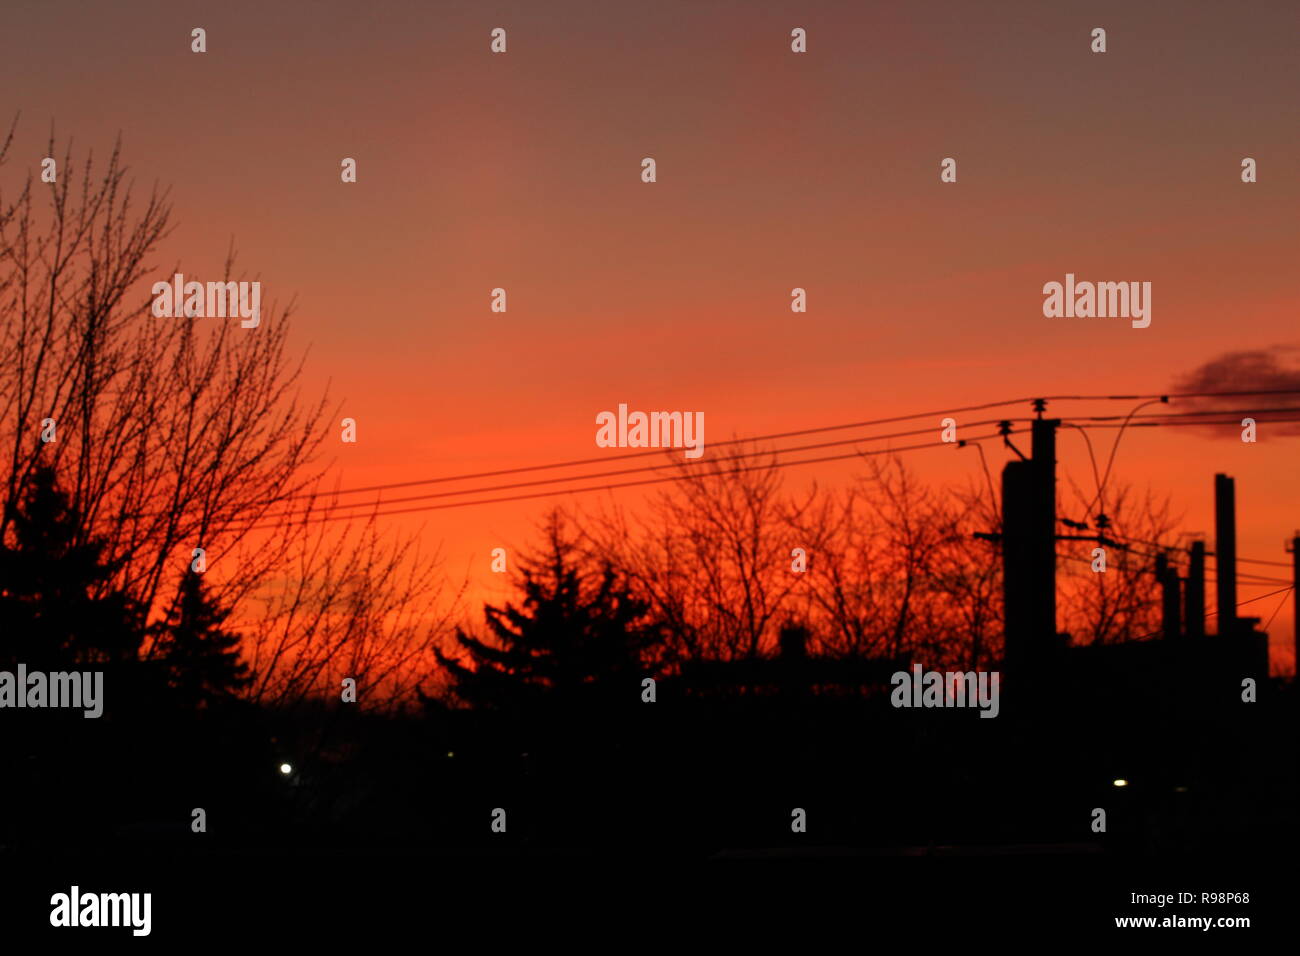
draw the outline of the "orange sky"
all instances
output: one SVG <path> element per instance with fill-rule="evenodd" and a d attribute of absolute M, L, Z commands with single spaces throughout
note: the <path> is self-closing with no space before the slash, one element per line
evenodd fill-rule
<path fill-rule="evenodd" d="M 179 227 L 156 262 L 162 279 L 178 257 L 189 276 L 214 279 L 231 236 L 268 298 L 297 297 L 296 338 L 311 349 L 308 384 L 330 387 L 359 425 L 359 444 L 337 448 L 345 487 L 594 456 L 595 413 L 614 408 L 704 410 L 712 441 L 1043 393 L 1156 392 L 1218 354 L 1296 342 L 1296 211 L 1300 206 L 1299 63 L 1294 3 L 926 3 L 405 3 L 379 7 L 331 1 L 299 4 L 161 2 L 114 5 L 9 2 L 0 13 L 2 104 L 23 112 L 13 167 L 38 168 L 48 128 L 103 153 L 119 132 L 138 181 L 171 184 Z M 1237 477 L 1241 555 L 1277 560 L 1300 515 L 1295 489 L 1297 440 L 1264 431 L 1255 445 L 1163 428 L 1125 437 L 1116 476 L 1168 492 L 1191 530 L 1212 531 L 1211 476 L 1221 470 Z M 484 588 L 490 548 L 525 541 L 538 501 L 392 518 L 442 541 L 453 568 L 470 566 Z M 1082 279 L 1151 281 L 1154 321 L 1141 331 L 1123 320 L 1043 318 L 1041 287 L 1070 271 Z M 978 461 L 944 448 L 907 457 L 927 479 L 965 479 Z M 1080 438 L 1067 430 L 1060 441 L 1062 470 L 1086 486 L 1092 478 Z M 1272 626 L 1275 666 L 1291 670 L 1290 601 Z M 1259 161 L 1259 183 L 1240 183 L 1241 157 Z M 508 53 L 489 53 L 489 30 L 507 28 Z M 489 290 L 507 288 L 509 312 L 489 312 Z M 787 480 L 838 479 L 844 471 L 804 469 Z M 939 183 L 939 161 L 957 158 L 958 183 Z M 808 314 L 790 313 L 792 287 L 808 289 Z M 340 183 L 341 158 L 358 159 L 358 183 Z M 792 27 L 808 30 L 808 54 L 790 53 Z M 1054 413 L 1127 411 L 1119 405 L 1054 407 Z M 192 27 L 208 30 L 208 53 L 190 53 Z M 639 181 L 643 156 L 657 159 L 658 183 Z M 1094 26 L 1108 30 L 1108 52 L 1089 52 Z M 1276 597 L 1242 610 L 1268 618 Z"/>

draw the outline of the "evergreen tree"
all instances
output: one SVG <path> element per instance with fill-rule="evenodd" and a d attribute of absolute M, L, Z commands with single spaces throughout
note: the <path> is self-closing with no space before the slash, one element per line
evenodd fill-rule
<path fill-rule="evenodd" d="M 116 568 L 104 559 L 104 543 L 82 536 L 81 518 L 58 488 L 53 468 L 42 466 L 31 475 L 8 514 L 10 522 L 7 540 L 0 542 L 0 661 L 7 666 L 22 662 L 32 669 L 53 670 L 84 664 L 117 663 L 136 659 L 143 638 L 142 613 L 134 601 L 112 583 Z"/>
<path fill-rule="evenodd" d="M 174 693 L 176 702 L 188 710 L 203 708 L 217 700 L 227 698 L 252 681 L 248 666 L 240 657 L 238 636 L 221 629 L 230 612 L 219 607 L 209 594 L 200 574 L 188 569 L 180 583 L 176 597 L 165 618 L 154 628 L 158 639 L 150 656 L 162 662 L 168 685 Z"/>
<path fill-rule="evenodd" d="M 504 709 L 533 708 L 548 703 L 567 705 L 617 698 L 632 700 L 640 678 L 642 653 L 659 638 L 659 629 L 647 620 L 647 605 L 630 594 L 615 571 L 607 564 L 596 567 L 585 564 L 576 545 L 565 537 L 562 520 L 553 512 L 545 532 L 545 545 L 541 555 L 519 559 L 522 603 L 483 607 L 491 642 L 457 629 L 457 644 L 469 657 L 467 664 L 437 652 L 438 661 L 449 671 L 457 696 L 470 705 Z"/>

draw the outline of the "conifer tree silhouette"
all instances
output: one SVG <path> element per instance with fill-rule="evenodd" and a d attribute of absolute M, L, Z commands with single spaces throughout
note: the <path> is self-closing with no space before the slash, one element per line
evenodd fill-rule
<path fill-rule="evenodd" d="M 0 662 L 10 665 L 22 662 L 32 669 L 56 669 L 81 665 L 118 663 L 135 660 L 143 638 L 142 613 L 133 600 L 113 584 L 115 568 L 104 559 L 104 543 L 82 538 L 80 516 L 70 507 L 67 496 L 57 487 L 54 469 L 41 465 L 31 474 L 15 504 L 9 507 L 9 532 L 0 544 Z"/>
<path fill-rule="evenodd" d="M 484 605 L 484 617 L 493 641 L 482 640 L 458 628 L 456 641 L 469 657 L 467 664 L 436 651 L 438 660 L 450 673 L 456 695 L 473 707 L 483 706 L 504 709 L 531 708 L 547 704 L 563 706 L 609 699 L 616 694 L 626 696 L 639 677 L 642 653 L 659 638 L 659 629 L 647 617 L 647 605 L 630 594 L 611 565 L 587 563 L 573 541 L 566 537 L 561 518 L 553 511 L 545 527 L 544 547 L 538 554 L 519 557 L 521 604 Z"/>
<path fill-rule="evenodd" d="M 181 581 L 175 598 L 166 616 L 154 629 L 156 640 L 150 656 L 161 661 L 176 702 L 188 710 L 202 709 L 221 699 L 225 699 L 252 681 L 248 666 L 240 657 L 239 636 L 221 629 L 230 612 L 218 606 L 209 594 L 200 574 L 188 569 Z"/>

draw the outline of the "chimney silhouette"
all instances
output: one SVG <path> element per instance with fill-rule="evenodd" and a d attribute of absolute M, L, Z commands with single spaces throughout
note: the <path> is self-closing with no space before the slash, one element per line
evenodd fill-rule
<path fill-rule="evenodd" d="M 1170 565 L 1167 554 L 1162 553 L 1156 555 L 1155 564 L 1155 572 L 1162 589 L 1162 617 L 1163 637 L 1167 640 L 1177 640 L 1181 635 L 1180 581 L 1176 568 Z"/>
<path fill-rule="evenodd" d="M 1293 626 L 1295 649 L 1296 673 L 1298 682 L 1300 679 L 1300 531 L 1296 531 L 1292 538 L 1290 551 L 1293 558 L 1293 586 L 1292 590 L 1293 606 Z"/>
<path fill-rule="evenodd" d="M 1215 520 L 1216 534 L 1215 547 L 1216 561 L 1217 633 L 1221 636 L 1228 636 L 1236 631 L 1237 582 L 1236 571 L 1235 487 L 1233 478 L 1221 473 L 1215 475 Z"/>
<path fill-rule="evenodd" d="M 1206 551 L 1205 542 L 1197 540 L 1192 542 L 1185 591 L 1185 609 L 1186 633 L 1189 638 L 1203 638 L 1205 634 L 1206 609 L 1205 604 L 1205 559 Z"/>

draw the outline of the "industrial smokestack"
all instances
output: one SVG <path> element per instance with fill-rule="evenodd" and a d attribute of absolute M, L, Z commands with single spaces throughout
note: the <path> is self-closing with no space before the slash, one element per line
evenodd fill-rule
<path fill-rule="evenodd" d="M 1186 633 L 1189 638 L 1200 638 L 1205 636 L 1205 620 L 1206 616 L 1205 597 L 1205 562 L 1206 548 L 1204 542 L 1199 540 L 1192 543 L 1185 592 L 1185 607 Z"/>
<path fill-rule="evenodd" d="M 1293 558 L 1293 586 L 1292 590 L 1293 606 L 1293 627 L 1295 648 L 1296 673 L 1298 682 L 1300 682 L 1300 529 L 1294 535 L 1291 542 L 1291 551 Z"/>
<path fill-rule="evenodd" d="M 1215 513 L 1216 535 L 1215 547 L 1216 559 L 1217 632 L 1221 636 L 1231 635 L 1236 629 L 1237 584 L 1236 575 L 1235 487 L 1233 478 L 1223 474 L 1215 474 Z"/>
<path fill-rule="evenodd" d="M 1170 565 L 1166 554 L 1161 553 L 1156 556 L 1156 576 L 1162 588 L 1162 614 L 1163 636 L 1165 640 L 1177 640 L 1181 635 L 1181 601 L 1180 580 L 1176 568 Z"/>

